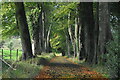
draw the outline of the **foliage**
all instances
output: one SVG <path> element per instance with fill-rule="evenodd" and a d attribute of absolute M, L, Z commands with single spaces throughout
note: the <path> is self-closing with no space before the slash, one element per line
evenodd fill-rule
<path fill-rule="evenodd" d="M 18 36 L 19 35 L 18 30 L 18 28 L 16 24 L 15 13 L 14 3 L 3 3 L 1 9 L 1 13 L 0 11 L 1 16 L 2 26 L 1 25 L 2 30 L 2 34 L 1 32 L 0 36 L 1 34 L 3 39 L 6 38 L 10 37 L 14 35 L 14 36 Z"/>
<path fill-rule="evenodd" d="M 2 48 L 5 42 L 6 41 L 0 41 L 0 48 Z"/>
<path fill-rule="evenodd" d="M 52 16 L 52 18 L 55 22 L 54 23 L 52 26 L 52 34 L 50 35 L 52 35 L 50 40 L 51 44 L 51 45 L 53 49 L 54 50 L 58 52 L 60 51 L 58 49 L 60 48 L 65 51 L 67 49 L 63 48 L 66 47 L 65 41 L 66 43 L 66 36 L 65 38 L 67 31 L 68 33 L 67 29 L 68 31 L 68 13 L 71 12 L 72 14 L 71 20 L 70 23 L 74 29 L 73 23 L 74 25 L 74 17 L 77 15 L 74 14 L 75 10 L 74 9 L 76 8 L 76 4 L 78 3 L 57 3 L 53 12 L 51 13 L 55 15 Z"/>
<path fill-rule="evenodd" d="M 14 50 L 20 49 L 18 50 L 21 50 L 21 45 L 22 47 L 21 42 L 21 41 L 19 37 L 18 38 L 12 37 L 13 38 L 9 38 L 3 41 L 5 41 L 5 42 L 3 46 L 3 49 L 11 49 L 8 47 L 10 44 L 11 42 L 13 46 L 11 46 L 15 49 Z"/>
<path fill-rule="evenodd" d="M 120 49 L 118 49 L 120 46 L 120 44 L 119 46 L 117 41 L 111 41 L 107 46 L 108 53 L 107 53 L 104 55 L 106 59 L 106 60 L 105 64 L 109 72 L 110 77 L 113 78 L 117 78 L 118 76 L 118 70 L 119 72 L 118 67 L 119 65 L 118 64 L 120 60 L 119 61 L 118 54 L 119 56 L 118 50 Z"/>
<path fill-rule="evenodd" d="M 24 5 L 25 3 L 25 8 L 27 19 L 28 24 L 31 35 L 32 36 L 33 36 L 32 33 L 33 30 L 32 30 L 34 26 L 36 26 L 37 21 L 38 23 L 38 18 L 41 11 L 41 9 L 39 9 L 41 5 L 42 4 L 44 4 L 44 10 L 46 11 L 46 15 L 49 15 L 46 17 L 47 22 L 45 24 L 45 28 L 48 28 L 50 25 L 50 23 L 52 27 L 51 44 L 53 47 L 53 49 L 57 49 L 66 45 L 62 43 L 65 42 L 65 36 L 64 34 L 67 29 L 68 25 L 69 24 L 65 24 L 67 23 L 67 18 L 68 12 L 72 12 L 73 13 L 73 17 L 77 15 L 74 15 L 74 10 L 76 7 L 76 3 L 36 3 L 37 2 L 30 3 L 26 3 L 25 1 Z M 1 13 L 2 19 L 2 26 L 3 24 L 2 29 L 2 36 L 3 38 L 7 38 L 13 36 L 17 36 L 15 35 L 19 36 L 17 22 L 16 24 L 15 12 L 14 3 L 3 3 L 2 6 L 1 11 L 3 12 Z M 72 23 L 70 24 L 73 24 L 74 20 L 70 22 Z M 56 38 L 53 36 L 57 35 L 57 37 Z M 64 20 L 62 19 L 63 17 L 64 19 Z M 57 44 L 56 42 L 57 40 Z M 55 21 L 52 21 L 53 20 Z"/>
<path fill-rule="evenodd" d="M 112 28 L 113 40 L 114 41 L 110 41 L 106 44 L 107 50 L 108 52 L 104 55 L 106 59 L 105 65 L 107 68 L 109 72 L 109 74 L 111 78 L 115 78 L 119 77 L 118 74 L 118 70 L 119 72 L 118 68 L 120 65 L 118 64 L 120 60 L 119 57 L 119 52 L 120 48 L 119 41 L 119 28 L 120 14 L 119 16 L 117 9 L 118 11 L 118 7 L 119 8 L 117 4 L 119 3 L 113 3 L 109 4 L 113 6 L 111 6 L 111 11 L 112 13 L 110 17 L 111 17 L 110 22 L 112 23 L 110 24 Z"/>
<path fill-rule="evenodd" d="M 11 50 L 15 49 L 13 47 L 13 42 L 10 42 L 8 46 L 9 49 Z"/>

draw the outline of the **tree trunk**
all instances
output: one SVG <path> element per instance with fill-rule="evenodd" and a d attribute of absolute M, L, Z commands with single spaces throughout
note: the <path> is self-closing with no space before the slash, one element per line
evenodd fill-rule
<path fill-rule="evenodd" d="M 39 17 L 39 28 L 40 26 L 39 35 L 39 39 L 40 49 L 41 53 L 44 52 L 45 52 L 45 35 L 44 37 L 45 33 L 45 22 L 44 9 L 43 11 L 44 7 L 44 3 L 41 3 L 41 7 L 40 5 L 41 9 L 41 11 Z"/>
<path fill-rule="evenodd" d="M 105 46 L 106 32 L 106 28 L 107 22 L 106 24 L 107 19 L 106 16 L 108 16 L 108 13 L 106 9 L 108 8 L 107 3 L 104 3 L 100 2 L 99 5 L 99 21 L 100 19 L 99 23 L 99 27 L 100 25 L 99 30 L 99 43 L 100 53 L 103 55 L 105 52 Z M 102 56 L 102 58 L 103 58 L 103 57 Z"/>
<path fill-rule="evenodd" d="M 34 46 L 34 55 L 39 55 L 41 51 L 40 50 L 39 35 L 39 26 L 37 25 L 35 25 L 33 30 L 33 34 Z"/>
<path fill-rule="evenodd" d="M 44 47 L 45 47 L 45 51 L 44 52 L 47 52 L 48 46 L 47 46 L 47 37 L 48 37 L 49 31 L 50 30 L 50 26 L 48 27 L 48 25 L 47 25 L 48 22 L 47 22 L 47 14 L 46 14 L 46 11 L 44 10 Z M 48 27 L 48 28 L 47 28 Z"/>
<path fill-rule="evenodd" d="M 112 39 L 112 35 L 110 27 L 109 16 L 108 3 L 106 3 L 100 2 L 99 5 L 99 52 L 100 54 L 98 55 L 102 55 L 102 57 L 100 59 L 101 63 L 103 61 L 103 54 L 107 53 L 106 52 L 106 50 L 105 46 L 107 42 L 111 39 Z"/>
<path fill-rule="evenodd" d="M 34 19 L 37 17 L 32 15 L 31 19 L 32 19 L 31 23 L 32 23 L 33 30 L 33 34 L 34 48 L 34 55 L 40 55 L 41 54 L 40 43 L 40 37 L 39 39 L 40 35 L 40 28 L 39 23 L 41 23 L 40 21 L 41 19 L 41 14 L 40 12 L 37 20 Z M 39 3 L 38 5 L 39 10 L 40 8 Z M 40 24 L 40 25 L 41 25 L 42 24 Z"/>
<path fill-rule="evenodd" d="M 67 56 L 70 57 L 70 40 L 69 42 L 70 38 L 69 40 L 69 34 L 66 33 L 66 44 L 67 52 Z"/>
<path fill-rule="evenodd" d="M 28 26 L 25 13 L 24 6 L 23 2 L 15 2 L 16 12 L 16 19 L 17 19 L 20 32 L 22 46 L 23 54 L 23 56 L 22 56 L 24 60 L 29 59 L 27 58 L 32 58 L 33 56 L 32 52 L 32 48 L 31 43 L 30 36 L 28 28 Z"/>
<path fill-rule="evenodd" d="M 43 9 L 44 5 L 44 3 L 42 3 L 42 11 L 41 9 L 42 13 L 42 42 L 43 40 L 42 45 L 42 52 L 45 52 L 45 14 Z"/>
<path fill-rule="evenodd" d="M 79 53 L 78 50 L 78 18 L 76 16 L 75 21 L 75 44 L 74 42 L 75 46 L 76 50 L 75 48 L 76 52 L 76 53 L 74 57 L 77 57 Z"/>
<path fill-rule="evenodd" d="M 51 24 L 50 26 L 47 34 L 46 47 L 46 52 L 50 52 L 50 38 L 51 28 Z"/>
<path fill-rule="evenodd" d="M 76 45 L 75 47 L 75 41 L 73 37 L 71 28 L 70 19 L 70 12 L 68 15 L 68 31 L 72 45 L 73 50 L 74 54 L 74 58 L 76 54 L 76 47 L 75 49 Z"/>
<path fill-rule="evenodd" d="M 81 12 L 81 16 L 80 14 L 81 18 L 82 29 L 85 29 L 81 31 L 83 32 L 82 35 L 83 38 L 81 38 L 81 41 L 83 41 L 82 44 L 83 48 L 82 47 L 83 51 L 82 53 L 85 52 L 86 56 L 86 60 L 88 63 L 92 63 L 94 55 L 94 49 L 95 51 L 94 44 L 94 27 L 95 29 L 94 24 L 93 9 L 93 3 L 91 2 L 86 2 L 88 3 L 81 2 L 80 4 Z M 84 51 L 83 47 L 84 48 L 86 49 Z"/>
<path fill-rule="evenodd" d="M 93 63 L 96 64 L 98 63 L 98 54 L 99 52 L 98 47 L 98 43 L 99 31 L 99 2 L 97 2 L 96 5 L 96 13 L 95 18 L 96 16 L 95 20 L 96 18 L 95 27 L 95 35 L 94 33 L 95 37 L 95 53 Z"/>
<path fill-rule="evenodd" d="M 40 29 L 39 30 L 39 38 L 40 50 L 40 56 L 43 50 L 43 44 L 44 46 L 43 39 L 43 3 L 41 3 L 40 6 L 41 11 L 39 15 L 38 21 L 38 25 Z"/>
<path fill-rule="evenodd" d="M 43 43 L 42 34 L 43 34 L 42 31 L 42 10 L 41 10 L 38 21 L 38 25 L 40 29 L 39 30 L 39 38 L 40 50 L 40 56 L 42 52 L 42 43 L 43 45 L 42 41 Z"/>
<path fill-rule="evenodd" d="M 77 55 L 78 59 L 80 59 L 80 55 L 81 47 L 81 39 L 80 41 L 81 37 L 80 34 L 81 36 L 81 25 L 79 17 L 78 19 L 78 54 Z"/>
<path fill-rule="evenodd" d="M 81 31 L 78 31 L 82 33 L 80 34 L 79 35 L 80 40 L 79 41 L 81 42 L 78 42 L 82 44 L 80 45 L 79 43 L 79 46 L 81 46 L 80 54 L 79 55 L 79 59 L 82 60 L 87 57 L 84 56 L 86 56 L 85 47 L 85 27 L 83 25 L 82 15 L 84 15 L 83 10 L 83 6 L 82 8 L 83 2 L 82 4 L 80 3 L 78 4 L 79 18 L 79 25 L 81 25 Z"/>
<path fill-rule="evenodd" d="M 81 46 L 80 54 L 79 55 L 79 59 L 82 60 L 85 58 L 86 58 L 85 45 L 85 29 L 84 28 L 86 27 L 83 27 L 82 20 L 80 20 L 81 28 L 81 33 L 79 39 L 80 37 L 79 43 L 82 43 L 78 45 Z"/>

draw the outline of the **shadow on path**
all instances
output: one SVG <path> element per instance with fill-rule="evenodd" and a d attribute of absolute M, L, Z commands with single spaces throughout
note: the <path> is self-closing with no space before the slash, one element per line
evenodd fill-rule
<path fill-rule="evenodd" d="M 76 64 L 63 57 L 56 57 L 52 59 L 49 64 L 44 67 L 44 68 L 36 78 L 80 78 L 80 79 L 81 80 L 81 78 L 87 78 L 94 80 L 97 80 L 95 78 L 99 79 L 97 78 L 103 78 L 103 77 L 100 73 L 93 71 L 92 71 L 88 68 L 85 67 L 81 65 Z M 106 79 L 101 79 L 104 80 L 108 80 Z"/>
<path fill-rule="evenodd" d="M 50 63 L 49 66 L 52 67 L 66 67 L 71 68 L 69 67 L 74 68 L 80 68 L 82 66 L 71 63 Z"/>

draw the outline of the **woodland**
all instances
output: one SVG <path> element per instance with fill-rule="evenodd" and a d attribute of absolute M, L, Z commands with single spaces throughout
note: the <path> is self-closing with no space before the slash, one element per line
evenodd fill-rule
<path fill-rule="evenodd" d="M 0 34 L 1 37 L 0 42 L 0 49 L 4 49 L 3 45 L 6 43 L 6 39 L 11 39 L 15 38 L 20 39 L 20 44 L 18 45 L 21 49 L 22 55 L 20 55 L 20 61 L 24 63 L 26 61 L 37 58 L 47 53 L 47 55 L 54 53 L 59 54 L 57 55 L 61 54 L 61 56 L 74 59 L 82 63 L 77 64 L 86 65 L 94 68 L 96 65 L 98 68 L 98 70 L 106 71 L 109 76 L 106 77 L 109 78 L 118 78 L 119 76 L 119 68 L 120 58 L 119 60 L 120 45 L 119 40 L 120 40 L 119 36 L 120 24 L 120 7 L 119 2 L 3 2 L 5 3 L 1 3 L 1 7 L 0 12 L 1 17 Z M 62 58 L 58 58 L 58 61 L 65 60 Z M 9 46 L 11 50 L 12 45 L 13 44 L 9 45 Z M 16 41 L 11 42 L 15 44 Z M 99 68 L 101 65 L 103 69 Z M 57 61 L 56 57 L 55 60 Z"/>

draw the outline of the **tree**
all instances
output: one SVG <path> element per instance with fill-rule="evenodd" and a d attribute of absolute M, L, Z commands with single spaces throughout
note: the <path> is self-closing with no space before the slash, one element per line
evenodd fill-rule
<path fill-rule="evenodd" d="M 104 54 L 106 53 L 106 46 L 105 46 L 108 41 L 111 40 L 112 40 L 112 35 L 110 25 L 110 21 L 109 8 L 108 3 L 104 3 L 100 2 L 99 5 L 99 35 L 98 39 L 99 37 L 98 41 L 99 40 L 98 44 L 99 48 L 99 54 L 100 52 L 99 56 L 101 54 L 102 55 L 101 59 L 101 63 L 102 62 L 104 58 L 103 55 Z"/>
<path fill-rule="evenodd" d="M 41 45 L 36 47 L 40 47 L 40 51 L 39 49 L 35 52 L 39 52 L 37 53 L 42 52 L 50 52 L 51 51 L 50 40 L 51 26 L 51 14 L 48 12 L 51 12 L 52 8 L 51 6 L 50 8 L 50 3 L 46 3 L 42 2 L 43 3 L 38 3 L 38 7 L 40 11 L 38 14 L 39 15 L 37 19 L 38 19 L 37 26 L 38 24 L 38 28 L 34 29 L 37 31 L 38 31 L 39 34 L 35 33 L 35 35 L 40 35 L 39 36 L 39 43 Z M 36 36 L 36 40 L 38 37 Z"/>
<path fill-rule="evenodd" d="M 69 33 L 70 39 L 72 44 L 73 52 L 74 52 L 74 57 L 76 57 L 76 44 L 75 44 L 75 38 L 74 38 L 75 35 L 73 34 L 73 30 L 72 30 L 72 24 L 70 24 L 70 21 L 71 21 L 71 13 L 68 14 L 68 33 Z M 75 27 L 75 28 L 77 28 Z M 75 30 L 76 30 L 76 29 Z"/>
<path fill-rule="evenodd" d="M 40 55 L 42 51 L 41 52 L 41 47 L 40 43 L 41 37 L 40 39 L 41 32 L 40 34 L 41 30 L 40 29 L 42 25 L 41 22 L 42 24 L 41 20 L 42 18 L 41 14 L 42 16 L 42 12 L 40 12 L 40 6 L 41 8 L 40 3 L 33 3 L 35 7 L 34 7 L 31 9 L 30 10 L 28 17 L 29 15 L 29 20 L 31 23 L 31 32 L 33 40 L 34 47 L 33 51 L 34 55 Z M 30 7 L 30 6 L 29 5 L 29 7 Z"/>
<path fill-rule="evenodd" d="M 29 58 L 32 58 L 33 56 L 32 52 L 32 48 L 31 43 L 30 36 L 28 28 L 28 26 L 26 18 L 24 6 L 23 2 L 15 2 L 16 14 L 16 20 L 17 20 L 20 32 L 21 39 L 22 45 L 23 54 L 22 58 L 25 60 Z"/>
<path fill-rule="evenodd" d="M 0 12 L 1 16 L 1 20 L 2 26 L 0 26 L 1 27 L 1 31 L 0 36 L 1 34 L 2 39 L 6 39 L 13 36 L 19 36 L 19 31 L 18 26 L 16 26 L 15 12 L 15 8 L 13 7 L 15 7 L 14 3 L 2 3 L 1 10 L 0 8 L 1 11 Z"/>
<path fill-rule="evenodd" d="M 0 48 L 3 48 L 3 46 L 5 42 L 6 41 L 0 41 Z"/>
<path fill-rule="evenodd" d="M 13 42 L 10 42 L 7 47 L 11 50 L 13 50 L 14 49 L 13 44 Z"/>
<path fill-rule="evenodd" d="M 79 4 L 81 10 L 80 11 L 80 19 L 82 28 L 80 29 L 82 30 L 81 33 L 81 40 L 82 46 L 80 54 L 80 57 L 81 59 L 86 58 L 86 60 L 88 63 L 92 63 L 94 55 L 94 49 L 95 51 L 94 44 L 94 32 L 95 26 L 94 22 L 93 7 L 93 3 L 91 2 L 86 3 L 82 2 Z"/>
<path fill-rule="evenodd" d="M 99 2 L 96 2 L 98 3 L 94 3 L 96 4 L 95 9 L 95 16 L 94 14 L 95 18 L 95 35 L 94 33 L 95 41 L 94 39 L 95 43 L 95 52 L 93 62 L 95 64 L 99 63 L 98 62 L 98 57 L 99 49 L 98 44 L 99 30 Z"/>

